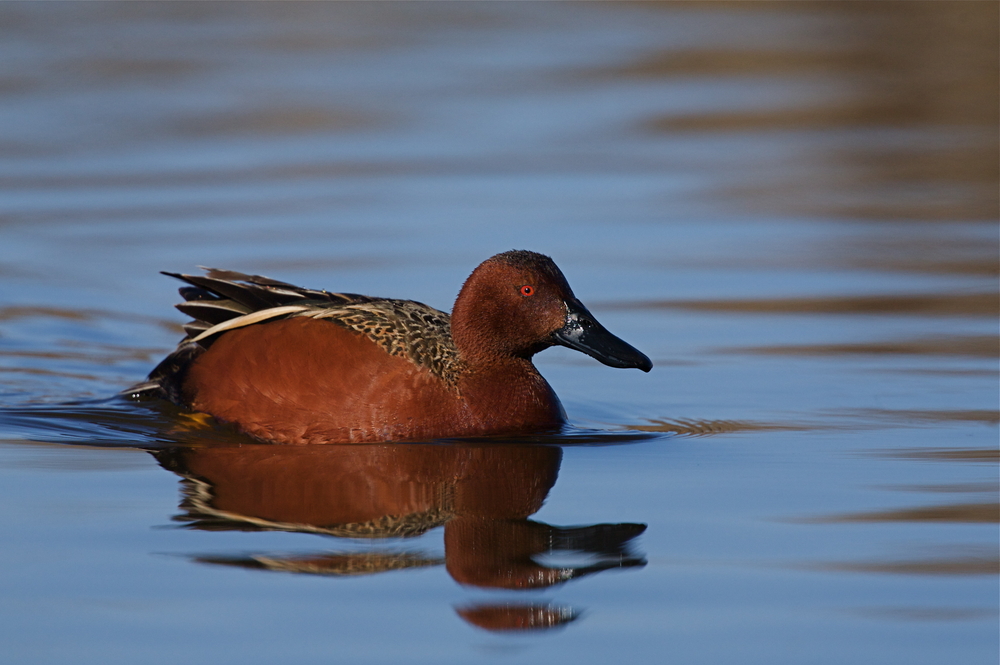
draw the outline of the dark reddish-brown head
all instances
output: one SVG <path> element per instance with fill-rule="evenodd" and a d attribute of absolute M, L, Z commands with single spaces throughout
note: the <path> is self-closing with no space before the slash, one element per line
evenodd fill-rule
<path fill-rule="evenodd" d="M 579 350 L 610 366 L 650 371 L 652 364 L 645 355 L 607 331 L 576 298 L 560 270 L 549 257 L 529 251 L 515 250 L 493 256 L 478 267 L 466 281 L 456 301 L 452 316 L 452 334 L 463 357 L 473 363 L 487 363 L 513 357 L 528 358 L 555 343 Z"/>

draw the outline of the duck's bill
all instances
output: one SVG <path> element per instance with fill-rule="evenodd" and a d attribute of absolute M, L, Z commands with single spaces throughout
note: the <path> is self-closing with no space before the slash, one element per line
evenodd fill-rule
<path fill-rule="evenodd" d="M 636 368 L 648 373 L 653 365 L 647 356 L 605 329 L 577 299 L 566 301 L 567 315 L 565 324 L 553 334 L 555 343 L 583 352 L 608 366 L 619 368 Z"/>

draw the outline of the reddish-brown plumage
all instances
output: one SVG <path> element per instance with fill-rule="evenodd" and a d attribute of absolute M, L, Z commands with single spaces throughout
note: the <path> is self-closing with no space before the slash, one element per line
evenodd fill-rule
<path fill-rule="evenodd" d="M 494 366 L 479 367 L 461 376 L 457 392 L 424 369 L 403 358 L 391 356 L 368 338 L 324 320 L 291 318 L 227 332 L 192 364 L 183 388 L 186 400 L 192 408 L 238 424 L 243 431 L 260 438 L 285 443 L 365 442 L 478 435 L 558 426 L 562 422 L 558 402 L 548 385 L 527 360 L 514 359 Z"/>
<path fill-rule="evenodd" d="M 550 258 L 520 251 L 496 255 L 479 266 L 464 284 L 451 317 L 419 304 L 313 291 L 238 273 L 210 271 L 207 278 L 176 275 L 199 288 L 186 291 L 186 311 L 206 306 L 215 309 L 134 393 L 152 390 L 189 407 L 210 414 L 264 440 L 285 443 L 367 442 L 518 433 L 558 427 L 565 418 L 556 395 L 530 362 L 531 355 L 556 343 L 577 348 L 612 366 L 650 369 L 649 359 L 602 328 L 575 298 L 566 280 Z"/>

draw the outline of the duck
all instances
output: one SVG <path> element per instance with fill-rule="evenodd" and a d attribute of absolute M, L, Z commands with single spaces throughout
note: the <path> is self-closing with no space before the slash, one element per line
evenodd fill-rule
<path fill-rule="evenodd" d="M 450 315 L 419 302 L 309 289 L 258 275 L 204 267 L 204 275 L 163 272 L 187 284 L 178 290 L 184 301 L 175 307 L 193 319 L 184 325 L 186 336 L 143 382 L 124 392 L 133 399 L 164 399 L 198 414 L 206 414 L 260 441 L 281 444 L 376 443 L 492 436 L 511 436 L 560 430 L 567 418 L 556 394 L 531 361 L 535 354 L 557 344 L 580 351 L 610 367 L 652 370 L 649 357 L 605 329 L 577 298 L 552 258 L 526 249 L 496 254 L 480 264 L 463 284 Z"/>

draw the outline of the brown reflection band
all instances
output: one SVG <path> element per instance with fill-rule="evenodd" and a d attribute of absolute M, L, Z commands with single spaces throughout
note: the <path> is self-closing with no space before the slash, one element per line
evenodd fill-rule
<path fill-rule="evenodd" d="M 877 295 L 838 297 L 750 299 L 742 300 L 656 300 L 625 303 L 601 303 L 600 307 L 620 309 L 682 309 L 686 310 L 746 313 L 829 314 L 841 315 L 846 314 L 906 314 L 926 316 L 964 316 L 983 317 L 1000 315 L 1000 302 L 994 293 L 954 294 L 937 294 Z"/>
<path fill-rule="evenodd" d="M 988 502 L 984 503 L 968 503 L 939 506 L 921 507 L 896 510 L 841 514 L 807 520 L 812 523 L 855 523 L 878 522 L 938 522 L 961 523 L 1000 523 L 1000 503 Z"/>
<path fill-rule="evenodd" d="M 995 358 L 1000 354 L 1000 337 L 992 336 L 961 336 L 956 335 L 912 340 L 862 343 L 768 346 L 724 348 L 719 351 L 733 353 L 748 353 L 764 355 L 814 356 L 857 355 L 918 355 L 941 356 L 961 356 Z"/>
<path fill-rule="evenodd" d="M 918 575 L 1000 575 L 1000 557 L 957 557 L 939 559 L 904 561 L 843 562 L 820 564 L 810 567 L 818 570 L 867 573 Z"/>

